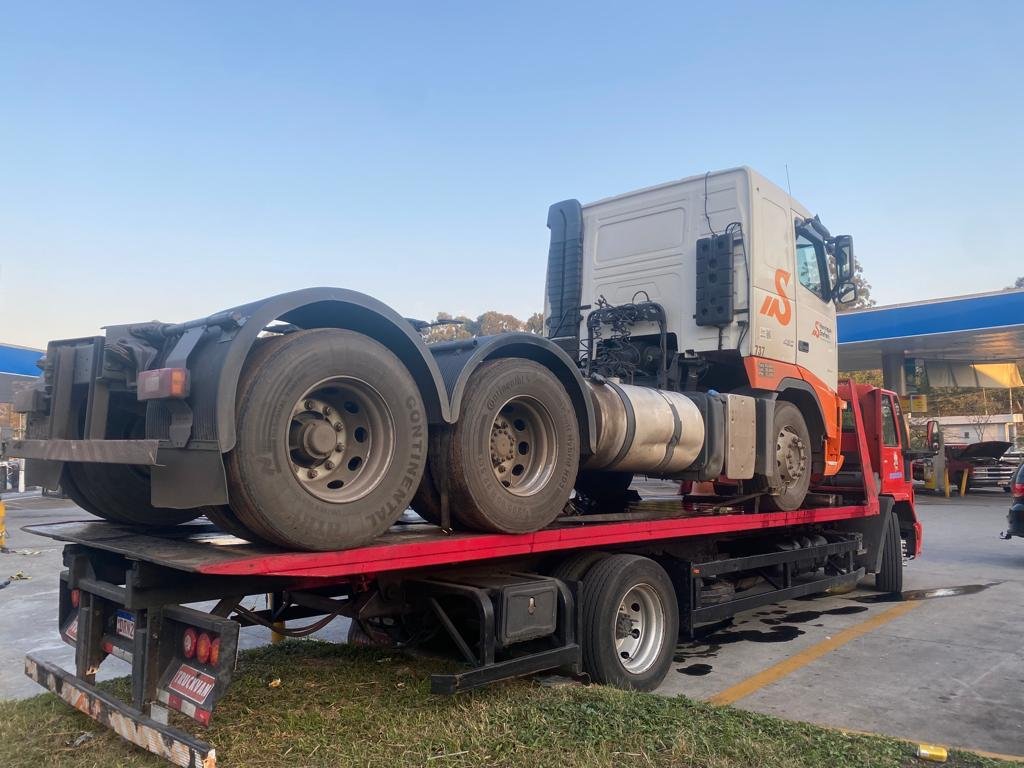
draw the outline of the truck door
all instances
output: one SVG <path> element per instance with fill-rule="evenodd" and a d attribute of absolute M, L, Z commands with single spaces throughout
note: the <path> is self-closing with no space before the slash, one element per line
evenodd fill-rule
<path fill-rule="evenodd" d="M 762 195 L 759 199 L 759 225 L 757 229 L 757 256 L 750 265 L 752 272 L 751 306 L 754 312 L 749 343 L 751 356 L 792 364 L 796 362 L 795 343 L 797 321 L 796 317 L 793 272 L 793 244 L 794 230 L 792 220 L 785 207 Z"/>
<path fill-rule="evenodd" d="M 795 285 L 797 342 L 795 363 L 818 378 L 834 391 L 837 386 L 837 361 L 835 323 L 835 310 L 831 298 L 831 285 L 826 254 L 823 244 L 809 239 L 798 232 L 795 243 L 796 256 L 795 261 L 796 276 Z"/>
<path fill-rule="evenodd" d="M 890 484 L 902 484 L 905 480 L 906 469 L 901 442 L 901 430 L 900 425 L 902 418 L 898 403 L 894 403 L 892 395 L 884 391 L 881 395 L 881 442 L 879 447 L 881 467 L 880 471 L 883 493 Z"/>

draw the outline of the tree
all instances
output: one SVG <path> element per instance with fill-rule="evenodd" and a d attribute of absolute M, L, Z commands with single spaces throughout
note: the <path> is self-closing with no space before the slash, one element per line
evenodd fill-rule
<path fill-rule="evenodd" d="M 544 318 L 543 314 L 539 312 L 535 312 L 529 317 L 525 323 L 525 330 L 530 333 L 537 335 L 543 335 L 544 331 Z"/>
<path fill-rule="evenodd" d="M 1024 276 L 1022 276 L 1017 278 L 1012 286 L 1008 286 L 1003 290 L 1012 290 L 1017 289 L 1024 288 Z"/>
<path fill-rule="evenodd" d="M 424 341 L 431 343 L 468 338 L 472 335 L 466 326 L 473 322 L 466 316 L 453 317 L 449 312 L 438 312 L 434 322 L 443 323 L 429 328 L 424 335 Z"/>
<path fill-rule="evenodd" d="M 858 260 L 855 266 L 854 273 L 851 280 L 856 288 L 856 298 L 852 303 L 844 305 L 837 305 L 837 312 L 842 313 L 875 306 L 876 302 L 871 296 L 871 284 L 867 282 L 863 274 L 863 267 Z M 829 271 L 832 283 L 835 286 L 837 279 L 837 272 L 834 257 L 829 257 Z"/>
<path fill-rule="evenodd" d="M 467 324 L 467 328 L 473 335 L 483 336 L 518 331 L 522 331 L 525 323 L 511 315 L 487 310 L 471 323 Z"/>
<path fill-rule="evenodd" d="M 966 418 L 968 422 L 974 429 L 978 437 L 980 443 L 986 439 L 985 431 L 987 425 L 992 421 L 992 415 L 985 413 L 970 414 Z"/>

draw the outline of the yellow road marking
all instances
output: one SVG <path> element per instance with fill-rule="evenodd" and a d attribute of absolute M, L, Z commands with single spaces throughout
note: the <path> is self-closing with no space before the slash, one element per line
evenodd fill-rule
<path fill-rule="evenodd" d="M 907 613 L 919 605 L 918 601 L 909 601 L 900 603 L 836 634 L 830 638 L 808 648 L 738 683 L 711 697 L 708 702 L 718 705 L 728 705 L 746 697 L 758 690 L 779 680 L 830 652 L 871 631 Z"/>

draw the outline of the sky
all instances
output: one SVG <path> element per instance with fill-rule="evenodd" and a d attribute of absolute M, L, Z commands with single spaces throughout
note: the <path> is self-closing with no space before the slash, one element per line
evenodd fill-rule
<path fill-rule="evenodd" d="M 701 3 L 354 3 L 304 2 L 8 3 L 0 22 L 0 342 L 42 347 L 48 339 L 92 335 L 104 324 L 150 320 L 182 321 L 282 291 L 317 285 L 343 286 L 373 295 L 410 317 L 498 310 L 524 318 L 542 308 L 549 204 L 572 196 L 584 202 L 713 169 L 747 164 L 785 186 L 787 165 L 793 194 L 837 232 L 851 233 L 874 298 L 884 304 L 1000 289 L 1024 273 L 1019 223 L 1024 216 L 1024 2 Z"/>

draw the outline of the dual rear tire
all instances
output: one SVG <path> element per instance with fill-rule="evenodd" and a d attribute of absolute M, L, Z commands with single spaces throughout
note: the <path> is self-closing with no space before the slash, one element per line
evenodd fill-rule
<path fill-rule="evenodd" d="M 235 535 L 299 549 L 325 550 L 355 547 L 369 542 L 389 528 L 410 504 L 429 522 L 440 523 L 441 509 L 437 477 L 447 480 L 452 514 L 459 527 L 491 532 L 524 533 L 544 528 L 563 510 L 572 490 L 579 461 L 579 430 L 572 404 L 562 384 L 549 370 L 532 361 L 514 358 L 484 362 L 470 376 L 463 398 L 463 411 L 440 455 L 440 443 L 427 468 L 428 439 L 425 411 L 417 385 L 401 361 L 381 344 L 361 334 L 338 329 L 316 329 L 262 340 L 243 369 L 237 400 L 237 446 L 225 457 L 231 504 L 208 515 L 215 524 Z"/>

